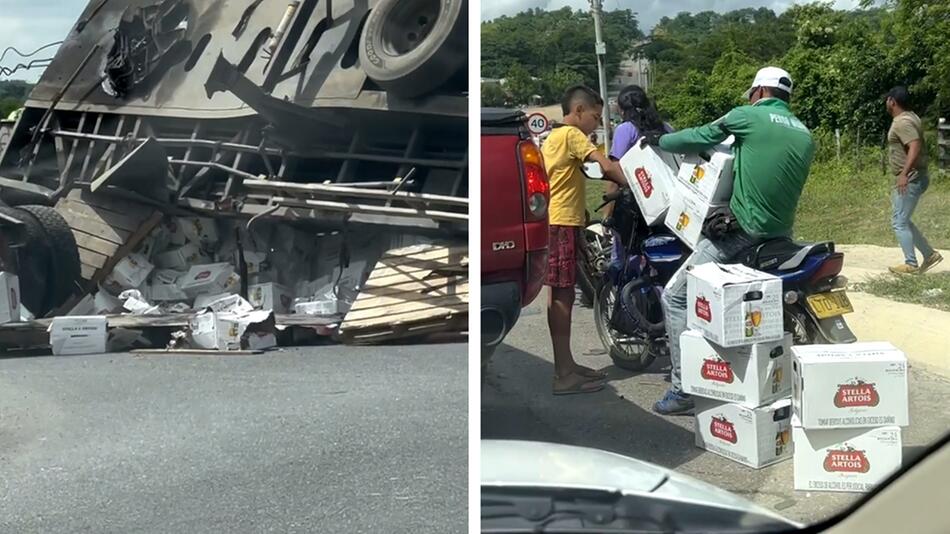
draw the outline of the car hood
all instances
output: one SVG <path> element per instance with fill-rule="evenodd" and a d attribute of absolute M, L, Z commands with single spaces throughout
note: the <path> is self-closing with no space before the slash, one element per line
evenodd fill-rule
<path fill-rule="evenodd" d="M 771 511 L 715 486 L 651 463 L 596 449 L 543 442 L 499 440 L 481 440 L 481 487 L 514 487 L 559 488 L 616 492 L 626 495 L 641 495 L 648 494 L 667 499 L 710 504 L 775 518 L 790 525 L 798 525 Z"/>

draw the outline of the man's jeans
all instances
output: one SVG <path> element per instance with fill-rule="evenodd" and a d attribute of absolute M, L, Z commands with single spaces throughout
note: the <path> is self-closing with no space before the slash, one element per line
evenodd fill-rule
<path fill-rule="evenodd" d="M 892 192 L 892 206 L 893 210 L 892 225 L 901 248 L 905 256 L 905 263 L 912 266 L 917 267 L 918 263 L 915 252 L 915 247 L 922 253 L 925 260 L 933 254 L 934 250 L 911 220 L 914 211 L 920 198 L 929 187 L 929 177 L 925 174 L 921 173 L 916 179 L 908 183 L 905 195 L 900 195 L 895 188 Z"/>
<path fill-rule="evenodd" d="M 692 254 L 666 287 L 662 299 L 671 358 L 671 378 L 672 390 L 677 393 L 681 393 L 681 367 L 680 336 L 686 329 L 687 297 L 687 288 L 686 271 L 693 266 L 711 262 L 726 263 L 734 260 L 739 253 L 763 241 L 762 239 L 752 237 L 740 230 L 714 242 L 702 237 Z"/>

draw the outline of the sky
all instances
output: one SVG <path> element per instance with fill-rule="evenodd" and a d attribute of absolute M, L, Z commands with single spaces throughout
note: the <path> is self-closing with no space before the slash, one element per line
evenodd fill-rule
<path fill-rule="evenodd" d="M 716 11 L 721 13 L 748 7 L 768 7 L 779 14 L 795 3 L 806 3 L 813 0 L 644 0 L 602 0 L 605 10 L 629 9 L 637 13 L 641 28 L 647 33 L 663 16 L 674 16 L 680 12 Z M 530 8 L 539 7 L 548 10 L 558 9 L 565 6 L 570 6 L 576 9 L 589 9 L 589 0 L 481 0 L 481 20 L 488 20 L 504 15 L 512 15 Z M 834 0 L 834 6 L 839 9 L 853 9 L 859 4 L 859 0 Z"/>
<path fill-rule="evenodd" d="M 41 46 L 51 42 L 63 40 L 76 22 L 87 4 L 87 0 L 0 0 L 0 51 L 11 46 L 25 53 L 30 53 Z M 8 51 L 0 63 L 6 67 L 12 67 L 19 63 L 29 63 L 12 51 Z M 12 79 L 25 79 L 29 81 L 36 81 L 42 72 L 38 70 L 20 71 L 13 74 Z M 53 57 L 56 48 L 49 48 L 33 57 L 37 59 Z"/>

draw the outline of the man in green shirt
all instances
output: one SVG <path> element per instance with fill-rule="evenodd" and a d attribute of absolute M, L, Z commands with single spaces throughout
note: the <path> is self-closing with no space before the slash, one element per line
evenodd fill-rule
<path fill-rule="evenodd" d="M 788 72 L 776 67 L 765 67 L 757 73 L 751 88 L 744 94 L 751 104 L 735 108 L 723 117 L 709 124 L 662 136 L 659 141 L 660 149 L 677 153 L 700 153 L 708 150 L 734 135 L 734 184 L 730 207 L 739 228 L 714 240 L 702 238 L 682 269 L 709 262 L 729 263 L 741 252 L 769 238 L 789 236 L 793 226 L 796 207 L 809 172 L 815 148 L 809 129 L 788 109 L 793 83 Z M 681 388 L 679 336 L 686 330 L 686 276 L 675 276 L 663 293 L 663 304 L 671 357 L 671 388 L 663 398 L 654 405 L 653 410 L 664 415 L 685 414 L 691 412 L 694 406 L 693 400 Z"/>
<path fill-rule="evenodd" d="M 896 177 L 892 194 L 892 206 L 893 210 L 892 225 L 905 257 L 904 263 L 890 268 L 890 271 L 899 274 L 922 274 L 944 259 L 941 255 L 931 247 L 927 240 L 910 219 L 920 198 L 929 186 L 927 152 L 923 144 L 923 132 L 921 120 L 909 107 L 909 94 L 905 87 L 898 86 L 891 89 L 886 98 L 886 105 L 888 112 L 893 118 L 887 137 L 889 166 L 891 174 Z M 918 266 L 915 247 L 922 253 L 924 261 Z"/>

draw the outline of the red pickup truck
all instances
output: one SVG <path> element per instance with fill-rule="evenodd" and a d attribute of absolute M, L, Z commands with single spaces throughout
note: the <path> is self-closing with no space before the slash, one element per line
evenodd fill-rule
<path fill-rule="evenodd" d="M 482 277 L 481 322 L 482 366 L 486 364 L 494 351 L 517 321 L 522 307 L 533 301 L 541 289 L 547 267 L 549 186 L 540 151 L 528 131 L 525 114 L 520 111 L 486 108 L 481 111 L 481 226 L 481 261 Z"/>

